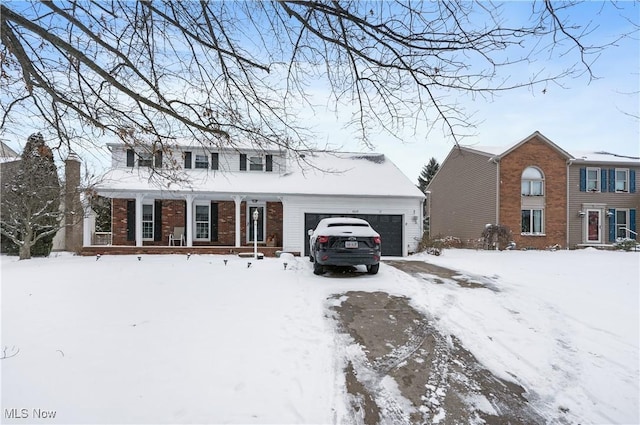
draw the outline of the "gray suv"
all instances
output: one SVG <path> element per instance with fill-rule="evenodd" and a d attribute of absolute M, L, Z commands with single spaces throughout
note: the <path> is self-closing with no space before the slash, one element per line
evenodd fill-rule
<path fill-rule="evenodd" d="M 314 264 L 314 274 L 319 275 L 323 274 L 325 266 L 348 266 L 365 265 L 369 274 L 376 274 L 379 269 L 379 263 L 381 255 L 381 241 L 380 236 L 370 225 L 367 221 L 357 218 L 339 217 L 321 219 L 315 230 L 308 230 L 310 249 L 310 259 Z"/>

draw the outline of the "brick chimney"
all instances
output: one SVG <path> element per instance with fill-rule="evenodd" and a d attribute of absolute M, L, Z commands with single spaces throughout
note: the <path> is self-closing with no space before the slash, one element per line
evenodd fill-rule
<path fill-rule="evenodd" d="M 64 197 L 65 219 L 65 250 L 72 252 L 80 252 L 83 245 L 83 210 L 80 197 L 80 187 L 81 165 L 80 160 L 76 153 L 71 151 L 65 161 L 65 178 Z"/>

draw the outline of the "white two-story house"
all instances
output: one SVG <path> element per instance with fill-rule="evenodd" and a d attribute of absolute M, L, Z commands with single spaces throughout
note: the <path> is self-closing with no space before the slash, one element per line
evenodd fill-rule
<path fill-rule="evenodd" d="M 264 248 L 272 248 L 303 255 L 308 253 L 307 230 L 314 227 L 321 218 L 332 216 L 351 216 L 365 218 L 382 236 L 382 254 L 390 256 L 403 256 L 415 250 L 422 235 L 422 216 L 424 195 L 386 156 L 379 154 L 309 152 L 299 157 L 281 149 L 206 148 L 200 144 L 177 145 L 157 152 L 150 148 L 135 150 L 124 144 L 110 144 L 113 165 L 95 188 L 97 193 L 112 200 L 111 246 L 123 248 L 122 252 L 144 252 L 143 248 L 172 246 L 229 248 L 230 253 L 253 247 L 255 226 L 258 245 Z M 171 238 L 177 230 L 183 231 L 184 238 Z M 85 237 L 85 245 L 91 245 L 91 237 Z M 257 221 L 253 223 L 254 211 L 257 211 Z"/>

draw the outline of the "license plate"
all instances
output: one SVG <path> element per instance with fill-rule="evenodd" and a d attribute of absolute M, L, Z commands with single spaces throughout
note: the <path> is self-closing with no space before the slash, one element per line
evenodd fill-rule
<path fill-rule="evenodd" d="M 345 248 L 358 248 L 358 241 L 345 241 Z"/>

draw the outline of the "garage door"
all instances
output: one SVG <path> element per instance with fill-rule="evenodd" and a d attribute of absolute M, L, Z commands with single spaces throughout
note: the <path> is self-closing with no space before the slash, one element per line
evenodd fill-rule
<path fill-rule="evenodd" d="M 309 248 L 307 230 L 314 229 L 319 221 L 324 218 L 335 217 L 342 217 L 346 216 L 364 219 L 369 222 L 374 229 L 381 235 L 382 243 L 382 255 L 387 256 L 402 256 L 402 248 L 403 246 L 402 233 L 403 224 L 402 215 L 379 215 L 353 214 L 349 215 L 343 214 L 324 214 L 306 213 L 305 216 L 304 238 L 305 242 L 305 255 L 309 255 Z"/>

